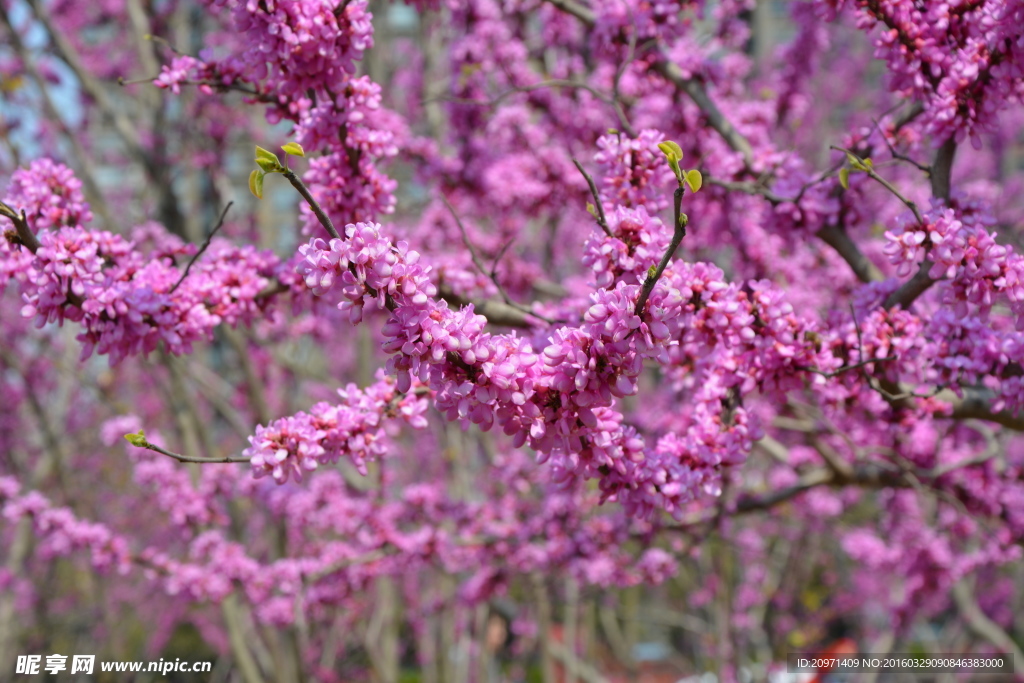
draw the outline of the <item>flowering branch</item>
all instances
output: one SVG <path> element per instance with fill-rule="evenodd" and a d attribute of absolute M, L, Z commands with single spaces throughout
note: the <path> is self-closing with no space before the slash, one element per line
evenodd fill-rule
<path fill-rule="evenodd" d="M 705 116 L 710 126 L 719 134 L 733 150 L 741 154 L 747 167 L 752 166 L 753 156 L 753 149 L 750 144 L 727 119 L 708 94 L 702 83 L 692 78 L 687 78 L 679 67 L 659 47 L 652 68 L 679 90 L 687 94 Z M 565 12 L 574 16 L 590 28 L 596 25 L 596 16 L 591 10 L 572 0 L 547 0 L 550 4 Z"/>
<path fill-rule="evenodd" d="M 882 306 L 889 308 L 899 306 L 906 309 L 936 281 L 929 274 L 933 264 L 929 258 L 925 258 L 912 278 L 886 299 Z M 938 151 L 930 172 L 933 198 L 948 201 L 950 194 L 951 169 L 956 149 L 956 141 L 951 137 L 942 145 Z"/>
<path fill-rule="evenodd" d="M 657 266 L 648 275 L 644 282 L 634 310 L 635 314 L 642 317 L 648 299 L 653 290 L 685 236 L 689 218 L 681 212 L 681 202 L 684 192 L 683 186 L 681 185 L 674 190 L 674 231 L 669 245 L 663 254 Z"/>
<path fill-rule="evenodd" d="M 679 164 L 683 157 L 683 152 L 676 142 L 662 142 L 657 146 L 665 154 L 669 165 L 673 171 L 677 180 L 677 186 L 673 193 L 674 205 L 673 236 L 658 265 L 651 270 L 644 282 L 635 307 L 635 314 L 642 318 L 647 301 L 655 286 L 667 267 L 686 234 L 688 218 L 680 209 L 686 186 L 696 193 L 702 185 L 702 176 L 698 170 L 684 171 Z"/>

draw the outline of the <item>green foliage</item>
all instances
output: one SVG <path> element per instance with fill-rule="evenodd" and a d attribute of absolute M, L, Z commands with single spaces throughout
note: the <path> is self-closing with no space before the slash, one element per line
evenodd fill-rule
<path fill-rule="evenodd" d="M 282 146 L 283 151 L 284 151 L 289 155 L 303 157 L 305 156 L 303 148 L 298 143 L 294 142 L 290 142 Z"/>
<path fill-rule="evenodd" d="M 249 188 L 253 195 L 260 199 L 263 197 L 263 187 L 265 175 L 264 171 L 260 169 L 254 169 L 250 175 L 249 182 Z"/>
<path fill-rule="evenodd" d="M 256 146 L 256 151 L 255 160 L 257 165 L 266 173 L 282 173 L 286 170 L 276 155 L 266 149 Z"/>
<path fill-rule="evenodd" d="M 684 154 L 680 146 L 675 141 L 665 141 L 658 144 L 658 147 L 665 155 L 669 165 L 676 177 L 678 183 L 680 187 L 688 187 L 692 193 L 698 192 L 702 186 L 702 175 L 698 170 L 694 169 L 685 171 L 681 168 L 680 163 L 683 158 Z"/>
<path fill-rule="evenodd" d="M 693 193 L 698 192 L 702 186 L 702 176 L 699 170 L 693 169 L 685 172 L 685 182 Z"/>
<path fill-rule="evenodd" d="M 144 430 L 141 430 L 137 433 L 131 433 L 124 435 L 125 439 L 134 446 L 142 448 L 148 447 L 149 443 L 144 434 Z"/>

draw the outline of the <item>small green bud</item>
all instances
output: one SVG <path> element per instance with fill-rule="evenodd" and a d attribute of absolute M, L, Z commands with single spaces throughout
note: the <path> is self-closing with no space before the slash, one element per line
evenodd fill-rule
<path fill-rule="evenodd" d="M 592 203 L 587 202 L 586 209 L 594 218 L 598 218 L 596 206 Z"/>
<path fill-rule="evenodd" d="M 845 168 L 839 169 L 839 181 L 844 190 L 849 189 L 849 169 Z"/>
<path fill-rule="evenodd" d="M 146 448 L 149 444 L 144 435 L 144 431 L 140 429 L 140 431 L 136 434 L 132 433 L 124 435 L 124 437 L 131 445 L 142 448 Z"/>
<path fill-rule="evenodd" d="M 264 171 L 260 169 L 254 169 L 250 175 L 249 182 L 249 188 L 253 195 L 259 199 L 263 199 L 263 187 L 265 175 Z"/>

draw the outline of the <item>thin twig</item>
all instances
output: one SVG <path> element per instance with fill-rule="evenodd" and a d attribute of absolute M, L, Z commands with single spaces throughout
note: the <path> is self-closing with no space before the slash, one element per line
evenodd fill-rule
<path fill-rule="evenodd" d="M 167 294 L 172 294 L 182 283 L 188 275 L 192 266 L 209 247 L 213 238 L 223 225 L 226 216 L 234 201 L 229 201 L 221 213 L 218 221 L 206 238 L 197 253 L 191 258 L 179 280 L 173 285 Z"/>
<path fill-rule="evenodd" d="M 457 225 L 460 231 L 463 242 L 470 254 L 473 263 L 479 271 L 481 275 L 487 276 L 487 271 L 484 265 L 480 259 L 475 248 L 469 239 L 468 234 L 460 218 L 455 211 L 453 207 L 446 197 L 442 195 L 441 199 L 451 214 Z"/>
<path fill-rule="evenodd" d="M 896 188 L 890 183 L 875 172 L 873 168 L 869 165 L 859 156 L 850 150 L 836 145 L 831 145 L 830 148 L 844 153 L 857 160 L 863 167 L 867 175 L 887 189 L 892 194 L 904 204 L 913 214 L 918 224 L 923 226 L 925 222 L 915 202 L 907 198 Z"/>
<path fill-rule="evenodd" d="M 646 304 L 651 293 L 686 234 L 686 229 L 688 222 L 688 217 L 681 212 L 681 203 L 684 193 L 684 188 L 681 184 L 674 192 L 674 232 L 669 246 L 663 255 L 654 273 L 645 279 L 635 309 L 635 314 L 642 318 Z"/>
<path fill-rule="evenodd" d="M 843 366 L 833 371 L 823 371 L 817 368 L 805 366 L 800 366 L 799 369 L 817 374 L 827 378 L 832 378 L 848 371 L 861 368 L 871 364 L 888 361 L 898 360 L 898 356 L 885 356 L 887 357 L 878 358 Z"/>
<path fill-rule="evenodd" d="M 948 202 L 951 192 L 951 169 L 957 147 L 955 139 L 951 137 L 938 149 L 930 176 L 933 198 Z M 937 280 L 930 276 L 930 271 L 933 264 L 930 259 L 926 258 L 912 278 L 887 297 L 883 304 L 884 308 L 891 308 L 897 305 L 906 309 Z"/>
<path fill-rule="evenodd" d="M 594 204 L 597 215 L 596 217 L 598 224 L 608 237 L 615 237 L 609 227 L 596 184 L 591 175 L 587 172 L 579 161 L 575 158 L 572 158 L 573 163 L 583 176 L 587 183 L 594 200 Z"/>
<path fill-rule="evenodd" d="M 341 235 L 339 234 L 330 218 L 323 210 L 304 184 L 292 170 L 286 170 L 283 174 L 286 179 L 290 182 L 305 200 L 321 224 L 333 239 L 341 239 Z"/>
<path fill-rule="evenodd" d="M 490 271 L 487 270 L 470 240 L 464 225 L 447 198 L 442 195 L 441 198 L 456 222 L 461 234 L 464 243 L 469 252 L 473 263 L 480 273 L 491 280 L 507 306 L 511 307 L 521 312 L 550 324 L 554 324 L 554 321 L 535 313 L 527 307 L 517 303 L 508 295 L 498 280 L 496 273 L 497 262 L 505 252 L 510 244 L 511 240 L 502 248 L 495 260 Z"/>
<path fill-rule="evenodd" d="M 884 131 L 880 130 L 881 136 L 887 147 L 890 154 L 894 159 L 906 162 L 914 166 L 919 170 L 925 173 L 930 177 L 931 173 L 931 167 L 921 163 L 910 157 L 897 152 L 895 148 Z M 879 127 L 879 121 L 872 119 L 877 127 Z"/>
<path fill-rule="evenodd" d="M 138 446 L 161 454 L 172 458 L 181 462 L 191 463 L 212 464 L 250 462 L 250 458 L 242 456 L 227 456 L 219 458 L 206 458 L 175 453 L 164 449 L 152 443 L 146 441 L 145 445 Z"/>
<path fill-rule="evenodd" d="M 514 236 L 505 241 L 505 242 L 499 249 L 493 260 L 489 271 L 491 279 L 497 283 L 497 267 L 501 260 L 515 241 L 515 237 Z M 505 295 L 506 300 L 509 298 Z"/>

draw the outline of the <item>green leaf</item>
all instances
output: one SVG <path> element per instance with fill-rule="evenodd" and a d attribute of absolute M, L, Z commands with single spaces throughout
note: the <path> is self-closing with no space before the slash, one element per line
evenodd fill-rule
<path fill-rule="evenodd" d="M 671 164 L 673 161 L 677 162 L 682 159 L 681 151 L 677 152 L 678 145 L 673 146 L 674 143 L 666 142 L 660 142 L 657 146 L 665 155 Z"/>
<path fill-rule="evenodd" d="M 680 146 L 676 142 L 672 141 L 665 141 L 664 145 L 665 144 L 669 146 L 675 154 L 678 159 L 682 161 L 684 154 Z"/>
<path fill-rule="evenodd" d="M 257 145 L 255 148 L 255 158 L 257 162 L 262 159 L 264 160 L 279 161 L 276 155 L 268 150 L 261 147 Z"/>
<path fill-rule="evenodd" d="M 614 128 L 607 128 L 607 133 L 611 135 L 617 135 L 621 132 L 618 129 Z"/>
<path fill-rule="evenodd" d="M 259 167 L 266 173 L 283 172 L 283 167 L 277 160 L 273 161 L 262 159 L 255 161 Z"/>
<path fill-rule="evenodd" d="M 868 169 L 863 160 L 856 156 L 851 153 L 847 152 L 846 155 L 848 161 L 850 165 L 854 170 L 865 171 Z"/>
<path fill-rule="evenodd" d="M 839 172 L 839 181 L 841 185 L 845 190 L 849 189 L 849 169 L 845 168 L 841 168 Z"/>
<path fill-rule="evenodd" d="M 698 192 L 702 186 L 702 176 L 699 170 L 694 169 L 686 172 L 685 175 L 685 180 L 691 191 L 694 193 Z"/>
<path fill-rule="evenodd" d="M 598 218 L 598 215 L 596 207 L 593 203 L 586 203 L 586 209 L 594 218 Z"/>
<path fill-rule="evenodd" d="M 294 142 L 290 142 L 282 146 L 282 149 L 288 154 L 294 156 L 303 157 L 305 156 L 303 148 L 298 143 Z"/>
<path fill-rule="evenodd" d="M 140 431 L 136 434 L 132 433 L 124 435 L 124 437 L 128 442 L 134 446 L 144 448 L 148 446 L 148 442 L 144 435 L 144 431 L 140 429 Z"/>
<path fill-rule="evenodd" d="M 280 172 L 284 170 L 280 161 L 276 155 L 266 149 L 256 146 L 256 151 L 255 160 L 258 166 L 266 173 Z"/>
<path fill-rule="evenodd" d="M 668 161 L 670 167 L 673 171 L 678 183 L 681 185 L 684 181 L 684 174 L 679 165 L 679 161 L 674 158 L 669 158 Z"/>
<path fill-rule="evenodd" d="M 264 170 L 256 169 L 250 174 L 249 183 L 249 188 L 253 195 L 259 199 L 263 199 L 263 187 L 265 175 Z"/>

